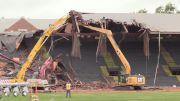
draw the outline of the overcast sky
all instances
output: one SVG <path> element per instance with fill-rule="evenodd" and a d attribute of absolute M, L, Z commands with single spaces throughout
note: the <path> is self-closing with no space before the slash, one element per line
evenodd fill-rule
<path fill-rule="evenodd" d="M 136 12 L 140 9 L 144 9 L 143 8 L 147 9 L 149 13 L 153 13 L 154 12 L 156 7 L 167 4 L 169 2 L 170 2 L 176 5 L 176 6 L 180 11 L 180 0 L 0 0 L 0 17 L 11 18 L 17 18 L 21 17 L 32 18 L 58 18 L 66 14 L 71 10 L 75 10 L 83 12 L 103 13 L 127 13 Z"/>

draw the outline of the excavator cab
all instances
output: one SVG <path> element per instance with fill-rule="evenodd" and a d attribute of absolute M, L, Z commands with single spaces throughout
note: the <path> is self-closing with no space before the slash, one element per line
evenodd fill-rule
<path fill-rule="evenodd" d="M 135 90 L 141 89 L 141 86 L 144 85 L 145 85 L 145 77 L 144 76 L 139 74 L 137 75 L 131 75 L 122 73 L 122 70 L 119 68 L 108 68 L 109 76 L 117 76 L 118 78 L 118 85 L 121 86 L 130 86 L 134 87 Z"/>

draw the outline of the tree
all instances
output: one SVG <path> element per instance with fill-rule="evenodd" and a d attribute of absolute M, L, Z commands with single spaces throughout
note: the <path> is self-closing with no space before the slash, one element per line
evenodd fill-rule
<path fill-rule="evenodd" d="M 178 11 L 175 5 L 169 2 L 170 3 L 168 3 L 164 6 L 160 6 L 156 8 L 155 12 L 158 13 L 164 13 L 171 14 L 180 13 L 179 10 Z"/>
<path fill-rule="evenodd" d="M 171 14 L 175 13 L 176 9 L 175 5 L 171 3 L 169 3 L 165 5 L 165 10 L 164 8 L 165 13 Z"/>
<path fill-rule="evenodd" d="M 160 6 L 156 8 L 155 12 L 158 13 L 164 13 L 164 7 L 162 6 Z"/>
<path fill-rule="evenodd" d="M 147 13 L 147 10 L 146 9 L 142 9 L 137 12 L 139 13 Z"/>

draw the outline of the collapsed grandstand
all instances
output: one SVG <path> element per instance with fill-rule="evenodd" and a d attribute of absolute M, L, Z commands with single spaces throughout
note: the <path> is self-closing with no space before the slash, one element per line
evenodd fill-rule
<path fill-rule="evenodd" d="M 119 80 L 118 76 L 113 76 L 116 72 L 117 69 L 123 72 L 123 65 L 119 59 L 107 38 L 102 36 L 99 32 L 86 28 L 78 24 L 78 20 L 91 26 L 102 28 L 102 26 L 106 29 L 111 30 L 116 41 L 119 47 L 129 62 L 132 68 L 132 74 L 143 75 L 146 77 L 146 86 L 171 86 L 175 87 L 180 85 L 180 67 L 179 63 L 180 57 L 179 53 L 180 49 L 178 45 L 179 42 L 180 26 L 177 20 L 180 16 L 180 15 L 158 14 L 127 14 L 119 13 L 121 14 L 85 13 L 79 13 L 79 18 L 75 20 L 71 19 L 68 24 L 63 25 L 60 29 L 56 29 L 46 43 L 39 52 L 30 68 L 27 72 L 25 78 L 39 78 L 48 80 L 49 83 L 57 85 L 56 87 L 63 86 L 67 81 L 71 81 L 76 87 L 87 89 L 112 87 L 118 84 Z M 0 37 L 1 45 L 0 43 L 1 53 L 12 60 L 17 60 L 21 64 L 23 63 L 31 50 L 45 29 L 52 23 L 56 21 L 56 19 L 27 19 L 23 18 L 17 19 L 10 19 L 2 18 L 0 21 Z M 16 75 L 20 69 L 20 66 L 16 63 L 8 60 L 1 56 L 1 67 L 0 74 L 2 78 L 12 77 Z M 44 64 L 49 61 L 53 61 L 52 63 L 57 65 L 48 65 L 44 72 L 41 72 Z"/>

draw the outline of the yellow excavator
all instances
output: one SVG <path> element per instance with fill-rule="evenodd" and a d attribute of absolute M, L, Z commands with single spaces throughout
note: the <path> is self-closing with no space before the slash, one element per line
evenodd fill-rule
<path fill-rule="evenodd" d="M 0 82 L 0 86 L 4 91 L 6 96 L 10 95 L 10 91 L 13 91 L 13 93 L 16 97 L 18 95 L 20 91 L 22 91 L 22 95 L 24 95 L 24 96 L 28 94 L 29 90 L 28 89 L 29 83 L 26 81 L 24 79 L 25 74 L 27 70 L 30 66 L 33 61 L 34 58 L 38 52 L 47 40 L 52 34 L 54 30 L 56 30 L 61 27 L 65 24 L 66 24 L 66 23 L 70 16 L 69 15 L 65 15 L 67 16 L 64 16 L 60 19 L 58 20 L 43 32 L 42 36 L 41 36 L 31 51 L 27 58 L 25 62 L 22 66 L 16 77 L 13 79 L 1 79 Z M 37 81 L 36 79 L 35 81 Z"/>
<path fill-rule="evenodd" d="M 120 49 L 113 37 L 112 31 L 107 29 L 95 27 L 83 24 L 81 24 L 83 27 L 99 32 L 103 34 L 108 38 L 110 42 L 118 57 L 122 63 L 124 68 L 123 71 L 124 69 L 124 73 L 122 74 L 121 75 L 118 69 L 118 71 L 117 71 L 119 74 L 115 75 L 118 76 L 120 78 L 119 81 L 119 86 L 130 86 L 134 87 L 135 90 L 143 89 L 142 88 L 145 84 L 145 78 L 144 76 L 139 74 L 137 75 L 131 75 L 131 68 L 129 63 Z"/>

